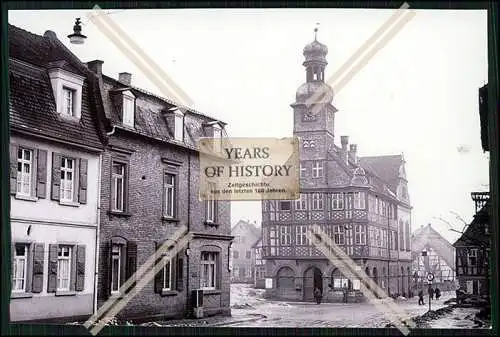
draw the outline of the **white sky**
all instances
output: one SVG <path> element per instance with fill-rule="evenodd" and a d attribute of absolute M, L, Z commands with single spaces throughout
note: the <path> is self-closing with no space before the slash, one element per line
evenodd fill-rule
<path fill-rule="evenodd" d="M 489 179 L 488 156 L 481 150 L 478 105 L 478 88 L 487 81 L 487 38 L 486 11 L 465 11 L 419 10 L 415 16 L 333 100 L 338 110 L 335 121 L 335 137 L 338 144 L 340 135 L 349 135 L 350 142 L 358 144 L 359 156 L 404 153 L 412 206 L 412 228 L 430 223 L 452 242 L 459 236 L 434 217 L 443 217 L 461 229 L 462 225 L 450 211 L 456 212 L 468 222 L 474 213 L 470 191 L 486 190 Z M 290 104 L 294 101 L 296 89 L 305 81 L 302 50 L 314 38 L 313 29 L 320 22 L 318 40 L 328 46 L 326 78 L 330 76 L 393 14 L 392 10 L 330 9 L 192 9 L 188 10 L 135 10 L 117 11 L 108 17 L 117 23 L 193 100 L 197 109 L 228 123 L 228 135 L 238 137 L 283 137 L 292 135 L 293 113 Z M 9 23 L 40 35 L 50 29 L 84 62 L 96 59 L 104 60 L 103 73 L 117 78 L 119 72 L 131 72 L 133 85 L 158 93 L 158 89 L 86 17 L 87 11 L 9 11 Z M 232 224 L 245 217 L 260 223 L 260 202 L 232 202 Z M 66 37 L 70 34 L 76 17 L 82 17 L 83 33 L 88 37 L 84 45 L 72 45 Z M 469 149 L 459 153 L 459 146 Z"/>

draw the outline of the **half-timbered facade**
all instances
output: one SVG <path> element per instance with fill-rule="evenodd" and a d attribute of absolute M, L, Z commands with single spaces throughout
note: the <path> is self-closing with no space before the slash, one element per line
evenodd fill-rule
<path fill-rule="evenodd" d="M 10 321 L 44 321 L 51 320 L 59 322 L 89 317 L 95 309 L 95 271 L 99 202 L 100 154 L 103 148 L 101 131 L 98 122 L 100 94 L 96 85 L 97 79 L 58 39 L 54 32 L 48 31 L 42 36 L 36 35 L 9 24 L 9 69 L 10 91 L 9 99 L 10 125 L 10 211 L 12 254 L 12 285 L 10 307 Z"/>
<path fill-rule="evenodd" d="M 265 260 L 263 259 L 262 244 L 262 236 L 259 236 L 259 239 L 253 244 L 252 248 L 254 252 L 253 257 L 253 263 L 255 271 L 254 280 L 254 288 L 265 288 Z"/>
<path fill-rule="evenodd" d="M 272 289 L 268 289 L 268 295 L 277 298 L 300 300 L 313 300 L 313 290 L 317 287 L 323 291 L 323 300 L 332 301 L 343 300 L 347 292 L 348 301 L 359 301 L 360 280 L 349 280 L 307 239 L 306 232 L 310 225 L 318 224 L 328 235 L 340 247 L 376 282 L 392 295 L 408 293 L 411 279 L 411 244 L 410 240 L 411 226 L 411 209 L 405 170 L 405 162 L 402 155 L 370 157 L 358 157 L 356 144 L 349 144 L 349 136 L 341 136 L 340 147 L 334 141 L 334 119 L 337 110 L 332 104 L 333 90 L 325 81 L 327 47 L 315 40 L 304 48 L 306 75 L 306 82 L 299 87 L 296 93 L 296 101 L 291 105 L 294 112 L 294 135 L 300 137 L 300 200 L 267 200 L 262 202 L 262 250 L 266 265 L 266 278 L 272 278 Z M 309 101 L 314 94 L 319 97 L 313 102 Z M 315 105 L 318 109 L 317 113 L 310 112 Z"/>
<path fill-rule="evenodd" d="M 477 297 L 482 296 L 489 300 L 489 280 L 490 276 L 489 263 L 489 255 L 491 244 L 490 198 L 488 192 L 471 192 L 472 198 L 476 205 L 476 213 L 472 221 L 459 239 L 454 244 L 456 251 L 456 262 L 457 278 L 460 288 L 464 290 L 468 295 Z"/>

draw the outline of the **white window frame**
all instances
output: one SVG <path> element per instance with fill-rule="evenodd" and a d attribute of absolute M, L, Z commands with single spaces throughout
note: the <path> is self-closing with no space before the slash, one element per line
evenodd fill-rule
<path fill-rule="evenodd" d="M 338 192 L 340 193 L 332 193 L 331 206 L 333 211 L 334 210 L 343 210 L 344 208 L 344 193 L 342 192 Z"/>
<path fill-rule="evenodd" d="M 82 96 L 82 90 L 85 78 L 82 76 L 74 74 L 60 68 L 57 65 L 49 69 L 49 76 L 54 94 L 57 111 L 61 116 L 80 119 L 81 118 Z M 67 88 L 73 90 L 73 116 L 68 116 L 63 110 L 65 105 L 64 102 L 65 97 L 64 96 L 63 88 Z"/>
<path fill-rule="evenodd" d="M 57 287 L 56 291 L 69 291 L 71 286 L 71 277 L 72 263 L 75 261 L 72 261 L 73 246 L 65 245 L 58 245 L 57 269 Z M 67 275 L 63 275 L 62 264 L 66 260 L 67 268 Z M 62 256 L 66 250 L 68 252 L 68 256 Z M 63 286 L 60 284 L 64 281 L 67 281 L 67 284 Z"/>
<path fill-rule="evenodd" d="M 477 267 L 478 263 L 478 249 L 476 248 L 472 248 L 467 250 L 467 259 L 468 267 Z M 471 258 L 473 258 L 475 259 L 475 263 L 473 265 L 471 262 Z"/>
<path fill-rule="evenodd" d="M 162 290 L 164 291 L 168 291 L 172 290 L 173 278 L 173 267 L 172 260 L 166 257 L 163 258 L 166 259 L 165 265 L 162 271 L 163 273 L 163 281 Z M 168 278 L 167 275 L 167 267 L 168 269 Z"/>
<path fill-rule="evenodd" d="M 16 194 L 24 196 L 31 196 L 32 185 L 33 181 L 32 181 L 34 165 L 33 164 L 33 156 L 34 154 L 32 150 L 19 147 L 17 157 L 17 181 Z M 29 173 L 23 172 L 27 164 Z M 25 153 L 29 153 L 29 159 L 25 159 Z M 23 191 L 23 187 L 26 188 L 27 186 L 27 192 Z M 19 166 L 21 166 L 21 171 L 19 171 Z M 21 153 L 21 158 L 18 157 Z"/>
<path fill-rule="evenodd" d="M 174 218 L 176 215 L 176 206 L 177 201 L 176 199 L 177 195 L 176 191 L 177 193 L 176 175 L 172 173 L 166 172 L 165 175 L 166 176 L 164 190 L 165 195 L 164 216 L 170 218 Z M 170 213 L 169 210 L 169 205 L 170 207 Z M 171 179 L 171 182 L 168 180 Z"/>
<path fill-rule="evenodd" d="M 307 169 L 304 164 L 299 164 L 299 170 L 300 170 L 299 174 L 300 178 L 305 178 L 307 170 Z"/>
<path fill-rule="evenodd" d="M 354 195 L 354 209 L 365 209 L 366 205 L 365 200 L 365 192 L 355 192 Z"/>
<path fill-rule="evenodd" d="M 200 281 L 201 289 L 208 290 L 212 290 L 216 289 L 217 283 L 217 272 L 218 274 L 217 265 L 217 261 L 218 253 L 214 252 L 203 251 L 201 254 L 201 264 Z M 208 280 L 209 285 L 203 284 L 204 280 Z M 205 266 L 208 266 L 206 272 L 205 270 Z M 208 271 L 208 275 L 204 274 Z M 213 270 L 213 273 L 210 271 Z"/>
<path fill-rule="evenodd" d="M 274 226 L 273 226 L 269 228 L 269 239 L 270 255 L 273 256 L 277 254 L 277 249 L 279 237 L 278 236 L 278 229 Z"/>
<path fill-rule="evenodd" d="M 206 201 L 205 199 L 205 221 L 208 223 L 214 223 L 217 221 L 216 214 L 217 209 L 216 206 L 216 200 L 215 195 L 211 195 Z M 212 189 L 216 188 L 214 187 L 216 186 L 208 186 Z M 213 185 L 215 184 L 211 184 L 209 185 Z"/>
<path fill-rule="evenodd" d="M 315 178 L 319 178 L 323 177 L 323 172 L 324 166 L 322 161 L 315 161 L 312 168 L 312 177 Z"/>
<path fill-rule="evenodd" d="M 291 245 L 291 227 L 288 225 L 283 225 L 281 226 L 280 227 L 280 236 L 279 241 L 281 246 L 287 246 Z"/>
<path fill-rule="evenodd" d="M 307 195 L 301 193 L 298 200 L 295 201 L 295 209 L 299 211 L 307 210 Z"/>
<path fill-rule="evenodd" d="M 123 125 L 133 128 L 134 128 L 135 124 L 135 96 L 129 91 L 124 91 L 122 94 L 122 121 Z"/>
<path fill-rule="evenodd" d="M 73 202 L 74 194 L 75 190 L 76 172 L 76 160 L 72 158 L 62 157 L 60 171 L 61 169 L 60 192 L 60 201 L 67 202 Z M 66 199 L 66 194 L 69 190 L 70 197 Z M 69 173 L 71 175 L 72 179 L 67 179 Z M 71 162 L 71 168 L 68 168 L 68 163 Z"/>
<path fill-rule="evenodd" d="M 296 226 L 296 245 L 302 245 L 300 246 L 307 245 L 308 245 L 307 234 L 306 236 L 307 230 L 307 226 L 305 225 L 300 225 Z"/>
<path fill-rule="evenodd" d="M 366 226 L 362 225 L 355 225 L 355 244 L 358 245 L 366 245 Z"/>
<path fill-rule="evenodd" d="M 118 162 L 113 162 L 112 167 L 112 176 L 114 189 L 112 192 L 114 195 L 114 203 L 112 206 L 112 211 L 119 212 L 125 212 L 125 197 L 124 199 L 125 191 L 125 179 L 126 165 L 122 163 Z M 115 173 L 115 166 L 120 166 L 121 173 Z M 118 189 L 119 181 L 121 186 L 121 193 L 119 197 L 118 193 Z M 119 202 L 121 207 L 118 207 L 117 204 Z"/>
<path fill-rule="evenodd" d="M 344 225 L 334 225 L 334 243 L 338 245 L 342 245 L 346 244 L 346 231 L 344 227 Z"/>
<path fill-rule="evenodd" d="M 176 109 L 174 112 L 174 139 L 177 141 L 182 142 L 184 139 L 184 115 L 180 110 Z M 215 141 L 214 144 L 215 146 Z"/>
<path fill-rule="evenodd" d="M 75 102 L 76 90 L 73 89 L 63 85 L 62 92 L 62 105 L 61 114 L 73 117 L 75 114 Z M 69 97 L 69 101 L 68 103 L 68 99 Z"/>
<path fill-rule="evenodd" d="M 321 193 L 312 193 L 312 210 L 323 210 L 324 206 L 324 195 Z"/>
<path fill-rule="evenodd" d="M 121 279 L 122 257 L 122 245 L 117 244 L 113 244 L 112 246 L 111 253 L 111 266 L 110 270 L 111 274 L 111 285 L 110 283 L 111 294 L 114 294 L 119 293 L 121 285 Z M 118 261 L 116 277 L 117 277 L 117 281 L 116 283 L 118 287 L 117 289 L 113 289 L 115 273 L 114 272 L 115 265 L 114 262 L 115 260 Z"/>
<path fill-rule="evenodd" d="M 28 256 L 29 252 L 27 244 L 15 244 L 15 250 L 13 258 L 12 275 L 12 292 L 19 293 L 26 292 L 27 282 L 27 276 L 28 268 L 27 270 Z M 22 270 L 22 277 L 17 277 L 17 271 L 19 271 L 18 265 L 21 261 L 23 263 Z M 24 255 L 21 256 L 17 255 L 17 248 L 21 246 L 24 248 Z M 23 282 L 22 283 L 22 287 L 17 287 L 19 281 Z"/>

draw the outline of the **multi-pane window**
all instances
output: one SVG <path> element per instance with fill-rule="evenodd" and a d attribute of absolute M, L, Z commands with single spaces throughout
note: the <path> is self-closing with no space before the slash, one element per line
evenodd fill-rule
<path fill-rule="evenodd" d="M 126 126 L 134 127 L 134 117 L 135 103 L 133 98 L 128 96 L 123 96 L 123 124 L 128 125 Z"/>
<path fill-rule="evenodd" d="M 344 194 L 342 193 L 333 193 L 332 195 L 331 204 L 332 210 L 342 210 L 344 207 Z"/>
<path fill-rule="evenodd" d="M 216 202 L 215 197 L 214 195 L 210 195 L 210 196 L 205 202 L 206 217 L 206 221 L 210 223 L 215 223 L 216 221 Z M 208 186 L 212 189 L 215 189 L 215 184 L 209 184 L 212 186 Z"/>
<path fill-rule="evenodd" d="M 334 240 L 335 244 L 341 245 L 345 244 L 345 229 L 343 225 L 335 225 L 334 228 Z"/>
<path fill-rule="evenodd" d="M 307 238 L 306 234 L 307 230 L 307 226 L 303 225 L 300 225 L 296 227 L 296 245 L 307 245 Z"/>
<path fill-rule="evenodd" d="M 399 220 L 399 248 L 400 250 L 404 250 L 405 246 L 404 227 L 404 225 L 402 220 Z"/>
<path fill-rule="evenodd" d="M 365 209 L 365 192 L 355 192 L 354 195 L 354 208 L 357 209 Z"/>
<path fill-rule="evenodd" d="M 239 252 L 235 250 L 234 252 L 233 250 L 233 257 L 234 259 L 238 259 L 239 257 Z"/>
<path fill-rule="evenodd" d="M 175 140 L 179 141 L 183 141 L 184 123 L 184 117 L 182 113 L 177 112 L 175 113 L 174 122 L 174 136 Z M 214 129 L 214 139 L 218 139 L 215 132 L 219 131 L 220 132 L 221 131 L 217 129 Z M 214 147 L 216 143 L 214 140 Z M 220 139 L 220 134 L 219 137 Z"/>
<path fill-rule="evenodd" d="M 300 178 L 304 178 L 306 175 L 306 169 L 305 165 L 301 164 L 299 164 L 300 172 Z"/>
<path fill-rule="evenodd" d="M 113 243 L 111 253 L 111 293 L 118 293 L 121 285 L 121 258 L 122 260 L 121 251 L 122 246 Z"/>
<path fill-rule="evenodd" d="M 165 199 L 165 209 L 164 207 L 165 212 L 164 216 L 172 218 L 175 216 L 176 194 L 176 179 L 175 175 L 166 172 L 165 177 L 165 183 L 164 187 Z"/>
<path fill-rule="evenodd" d="M 73 201 L 74 187 L 74 180 L 75 182 L 74 175 L 75 171 L 74 166 L 74 160 L 64 157 L 63 156 L 61 164 L 61 170 L 60 193 L 60 197 L 61 201 L 69 201 L 69 202 Z"/>
<path fill-rule="evenodd" d="M 468 266 L 473 267 L 477 265 L 477 252 L 478 252 L 477 248 L 471 248 L 473 249 L 469 249 L 467 254 L 468 258 Z"/>
<path fill-rule="evenodd" d="M 276 255 L 276 249 L 278 238 L 278 234 L 275 227 L 274 226 L 269 228 L 269 239 L 270 251 L 270 255 Z"/>
<path fill-rule="evenodd" d="M 386 229 L 382 229 L 381 240 L 381 247 L 386 248 L 388 247 L 387 243 L 388 239 L 388 231 Z"/>
<path fill-rule="evenodd" d="M 375 212 L 376 214 L 380 214 L 379 211 L 380 207 L 379 209 L 379 201 L 378 197 L 375 197 L 374 202 L 374 206 Z"/>
<path fill-rule="evenodd" d="M 217 266 L 217 262 L 218 252 L 201 252 L 201 269 L 200 282 L 201 288 L 206 289 L 216 289 Z"/>
<path fill-rule="evenodd" d="M 26 292 L 27 271 L 28 245 L 16 245 L 15 248 L 13 260 L 13 265 L 12 274 L 13 278 L 12 289 L 13 292 Z"/>
<path fill-rule="evenodd" d="M 113 163 L 112 179 L 113 183 L 113 191 L 112 189 L 113 196 L 112 201 L 113 199 L 112 210 L 115 211 L 120 211 L 120 212 L 124 211 L 124 195 L 125 173 L 125 165 L 120 163 Z"/>
<path fill-rule="evenodd" d="M 69 291 L 70 289 L 71 266 L 72 262 L 71 260 L 72 250 L 72 246 L 66 246 L 60 245 L 58 248 L 57 271 L 57 291 Z"/>
<path fill-rule="evenodd" d="M 63 106 L 62 113 L 69 116 L 73 116 L 74 114 L 74 99 L 75 91 L 71 89 L 64 87 L 63 90 Z"/>
<path fill-rule="evenodd" d="M 298 200 L 296 200 L 295 205 L 295 209 L 298 210 L 306 210 L 307 208 L 307 202 L 306 195 L 304 194 L 300 194 L 300 196 Z"/>
<path fill-rule="evenodd" d="M 24 195 L 30 195 L 31 193 L 32 176 L 33 164 L 33 154 L 31 150 L 19 148 L 18 150 L 17 171 L 17 193 Z"/>
<path fill-rule="evenodd" d="M 366 243 L 366 227 L 363 225 L 356 225 L 354 226 L 355 234 L 355 244 L 360 245 L 365 245 Z"/>
<path fill-rule="evenodd" d="M 323 162 L 319 161 L 315 161 L 312 168 L 312 174 L 313 178 L 323 177 Z"/>
<path fill-rule="evenodd" d="M 246 259 L 251 259 L 251 251 L 246 251 L 246 257 L 245 255 Z"/>
<path fill-rule="evenodd" d="M 391 244 L 391 249 L 396 250 L 397 248 L 397 232 L 395 231 L 391 231 L 391 237 L 392 235 Z"/>
<path fill-rule="evenodd" d="M 323 208 L 323 194 L 319 193 L 313 193 L 312 196 L 312 209 L 315 210 L 322 210 Z"/>
<path fill-rule="evenodd" d="M 171 263 L 172 261 L 171 260 L 166 262 L 164 267 L 163 270 L 163 286 L 162 284 L 163 290 L 167 290 L 167 291 L 172 289 L 172 278 L 173 274 L 172 272 L 173 264 Z"/>
<path fill-rule="evenodd" d="M 283 226 L 280 226 L 280 244 L 283 245 L 290 245 L 291 243 L 291 227 L 287 225 Z"/>

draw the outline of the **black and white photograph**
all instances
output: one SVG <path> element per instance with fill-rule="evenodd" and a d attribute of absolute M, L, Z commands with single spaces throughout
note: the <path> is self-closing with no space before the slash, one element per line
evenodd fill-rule
<path fill-rule="evenodd" d="M 8 10 L 8 54 L 10 155 L 11 290 L 9 311 L 11 323 L 83 325 L 94 335 L 107 326 L 182 327 L 335 328 L 397 328 L 405 335 L 414 328 L 447 329 L 491 329 L 492 203 L 490 197 L 490 142 L 488 138 L 488 39 L 486 10 L 422 10 L 401 2 L 401 9 L 290 8 L 150 9 Z M 221 160 L 209 167 L 198 142 L 204 139 L 221 143 L 225 153 L 250 164 L 217 195 L 202 195 L 201 188 L 209 171 L 220 174 L 224 168 Z M 292 139 L 297 161 L 270 160 L 267 151 L 274 148 L 273 158 L 281 158 L 277 144 Z"/>

